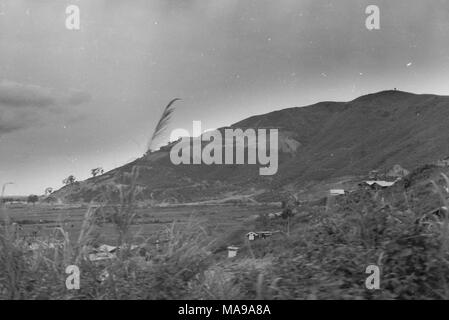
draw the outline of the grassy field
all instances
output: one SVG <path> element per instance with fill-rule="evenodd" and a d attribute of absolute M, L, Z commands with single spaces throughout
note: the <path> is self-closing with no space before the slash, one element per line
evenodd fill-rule
<path fill-rule="evenodd" d="M 201 205 L 193 206 L 153 207 L 136 209 L 137 217 L 130 228 L 136 242 L 142 242 L 142 239 L 151 239 L 156 240 L 160 234 L 174 223 L 182 226 L 193 220 L 198 221 L 208 232 L 211 236 L 220 237 L 238 228 L 251 227 L 250 220 L 255 216 L 280 211 L 279 207 L 273 206 Z M 15 222 L 21 226 L 20 236 L 30 238 L 35 235 L 42 237 L 51 235 L 57 227 L 61 227 L 68 232 L 72 242 L 78 239 L 87 208 L 86 206 L 54 206 L 38 204 L 34 205 L 20 205 L 5 207 L 6 211 L 12 222 Z M 114 224 L 105 219 L 100 224 L 99 232 L 100 236 L 99 242 L 114 245 L 117 240 L 117 234 L 114 228 Z"/>

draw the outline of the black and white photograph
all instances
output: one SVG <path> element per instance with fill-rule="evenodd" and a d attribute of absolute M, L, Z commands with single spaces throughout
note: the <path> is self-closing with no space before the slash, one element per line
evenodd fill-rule
<path fill-rule="evenodd" d="M 184 301 L 169 308 L 184 319 L 226 318 L 230 315 L 276 317 L 275 300 L 449 300 L 449 0 L 0 0 L 0 300 L 119 300 Z"/>

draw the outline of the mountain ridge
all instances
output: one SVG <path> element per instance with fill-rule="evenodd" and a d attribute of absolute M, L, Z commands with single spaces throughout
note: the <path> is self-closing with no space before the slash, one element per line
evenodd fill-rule
<path fill-rule="evenodd" d="M 417 94 L 396 90 L 386 90 L 375 93 L 367 94 L 346 102 L 325 101 L 302 107 L 294 107 L 253 116 L 234 123 L 228 128 L 279 128 L 279 144 L 281 148 L 279 155 L 279 169 L 277 175 L 262 177 L 258 175 L 258 166 L 250 165 L 172 165 L 169 159 L 169 151 L 174 144 L 99 176 L 56 191 L 53 195 L 66 201 L 88 201 L 101 192 L 104 185 L 116 184 L 120 176 L 129 171 L 134 163 L 147 168 L 138 183 L 143 187 L 142 200 L 183 202 L 223 198 L 230 194 L 289 189 L 298 189 L 313 182 L 320 182 L 341 177 L 362 175 L 373 169 L 386 170 L 396 164 L 411 168 L 443 158 L 449 154 L 449 131 L 446 123 L 449 118 L 449 97 L 429 94 Z"/>

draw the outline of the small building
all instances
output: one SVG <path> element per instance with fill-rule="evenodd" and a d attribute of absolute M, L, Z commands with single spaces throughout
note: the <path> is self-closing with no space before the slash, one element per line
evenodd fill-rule
<path fill-rule="evenodd" d="M 332 196 L 343 195 L 345 194 L 345 190 L 343 189 L 331 189 L 330 191 L 330 195 Z"/>
<path fill-rule="evenodd" d="M 231 258 L 236 257 L 237 253 L 239 249 L 239 247 L 233 246 L 229 246 L 227 247 L 228 251 L 228 258 Z"/>
<path fill-rule="evenodd" d="M 91 252 L 88 256 L 89 260 L 93 262 L 105 260 L 108 260 L 116 258 L 116 253 L 118 248 L 116 246 L 112 246 L 104 244 L 98 247 Z"/>
<path fill-rule="evenodd" d="M 262 232 L 258 232 L 258 236 L 263 239 L 267 238 L 273 235 L 273 232 L 271 231 L 260 231 Z"/>
<path fill-rule="evenodd" d="M 248 232 L 246 235 L 248 238 L 248 240 L 252 241 L 259 236 L 258 233 L 251 231 L 252 232 Z"/>
<path fill-rule="evenodd" d="M 116 252 L 117 248 L 116 246 L 112 246 L 105 244 L 100 245 L 97 249 L 97 251 L 101 252 L 105 252 L 112 253 Z"/>
<path fill-rule="evenodd" d="M 278 211 L 280 212 L 273 213 L 269 213 L 268 216 L 269 219 L 274 219 L 282 216 L 283 211 Z"/>
<path fill-rule="evenodd" d="M 387 181 L 375 180 L 377 181 L 365 181 L 359 184 L 359 186 L 364 187 L 368 187 L 372 189 L 377 190 L 387 188 L 395 184 L 396 181 L 391 181 L 393 182 Z"/>

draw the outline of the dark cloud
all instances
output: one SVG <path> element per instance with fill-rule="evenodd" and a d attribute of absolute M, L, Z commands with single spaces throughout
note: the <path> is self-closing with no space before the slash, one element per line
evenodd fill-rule
<path fill-rule="evenodd" d="M 41 107 L 45 107 L 50 106 L 55 104 L 55 99 L 51 94 L 50 90 L 39 86 L 33 85 L 27 85 L 9 81 L 2 81 L 0 84 L 0 104 L 7 107 L 26 107 L 30 106 Z"/>
<path fill-rule="evenodd" d="M 23 125 L 18 123 L 14 123 L 3 121 L 0 117 L 0 136 L 4 134 L 12 132 L 23 128 Z"/>
<path fill-rule="evenodd" d="M 0 107 L 0 136 L 15 131 L 29 127 L 33 124 L 36 114 L 31 113 L 27 112 L 22 109 L 18 110 L 11 110 Z"/>
<path fill-rule="evenodd" d="M 91 100 L 91 96 L 85 92 L 73 90 L 66 92 L 59 92 L 53 89 L 31 84 L 23 84 L 5 80 L 0 83 L 0 135 L 23 129 L 25 129 L 41 123 L 44 118 L 47 122 L 53 117 L 58 117 L 67 113 L 61 106 L 78 106 Z"/>
<path fill-rule="evenodd" d="M 14 107 L 18 108 L 23 107 L 34 107 L 43 108 L 60 105 L 79 105 L 83 103 L 88 102 L 91 98 L 89 94 L 81 91 L 61 92 L 57 92 L 56 90 L 32 84 L 24 84 L 11 81 L 2 81 L 0 84 L 0 106 L 4 107 Z"/>
<path fill-rule="evenodd" d="M 73 106 L 82 104 L 90 101 L 91 99 L 91 97 L 89 93 L 80 91 L 73 91 L 69 96 L 67 101 L 69 105 Z"/>

